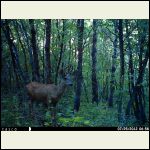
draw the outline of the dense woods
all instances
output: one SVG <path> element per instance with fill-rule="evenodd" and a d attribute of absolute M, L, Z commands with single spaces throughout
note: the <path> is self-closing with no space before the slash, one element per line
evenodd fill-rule
<path fill-rule="evenodd" d="M 106 127 L 129 126 L 149 126 L 149 20 L 130 20 L 116 19 L 112 20 L 96 19 L 45 19 L 8 20 L 1 20 L 1 123 L 2 127 L 8 127 L 31 126 L 39 127 L 43 126 L 47 127 L 51 126 L 66 127 Z M 41 99 L 41 103 L 38 103 L 37 99 Z M 33 110 L 30 109 L 32 100 L 32 106 Z"/>

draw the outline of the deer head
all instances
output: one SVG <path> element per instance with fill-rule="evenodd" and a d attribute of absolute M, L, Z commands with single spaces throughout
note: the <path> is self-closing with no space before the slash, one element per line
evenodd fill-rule
<path fill-rule="evenodd" d="M 61 78 L 65 84 L 66 85 L 72 86 L 73 85 L 71 77 L 70 73 L 71 75 L 72 68 L 71 67 L 73 66 L 69 66 L 64 69 L 60 69 L 59 71 L 59 74 Z M 65 70 L 65 71 L 64 72 L 64 70 Z"/>

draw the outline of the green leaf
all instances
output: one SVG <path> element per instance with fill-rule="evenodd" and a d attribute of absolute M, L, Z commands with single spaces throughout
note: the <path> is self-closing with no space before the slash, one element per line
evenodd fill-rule
<path fill-rule="evenodd" d="M 84 118 L 82 117 L 75 117 L 74 120 L 74 122 L 80 122 L 84 120 Z"/>
<path fill-rule="evenodd" d="M 83 124 L 89 125 L 91 123 L 89 122 L 91 121 L 87 120 L 83 122 L 85 123 Z"/>

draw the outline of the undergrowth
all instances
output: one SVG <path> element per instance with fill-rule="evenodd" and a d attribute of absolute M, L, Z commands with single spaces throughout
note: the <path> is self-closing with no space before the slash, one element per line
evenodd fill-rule
<path fill-rule="evenodd" d="M 74 112 L 73 109 L 73 94 L 69 94 L 71 95 L 64 95 L 60 101 L 57 106 L 57 116 L 56 120 L 59 127 L 115 127 L 119 126 L 118 120 L 117 117 L 117 103 L 115 103 L 113 108 L 109 108 L 106 101 L 102 101 L 97 105 L 90 102 L 88 102 L 81 97 L 81 103 L 79 112 Z M 28 99 L 23 96 L 20 97 L 18 94 L 9 93 L 9 94 L 1 96 L 1 126 L 4 127 L 26 127 L 31 126 L 36 127 L 43 126 L 47 127 L 52 126 L 51 117 L 50 113 L 51 114 L 50 110 L 45 109 L 45 107 L 41 104 L 35 105 L 34 108 L 35 113 L 35 117 L 36 118 L 32 119 L 29 113 L 29 99 Z M 124 121 L 124 126 L 136 126 L 138 125 L 136 121 L 134 116 L 129 116 L 131 117 Z M 149 117 L 148 110 L 146 110 L 147 113 L 147 117 Z M 150 126 L 147 123 L 146 126 Z M 22 101 L 21 105 L 20 101 Z"/>

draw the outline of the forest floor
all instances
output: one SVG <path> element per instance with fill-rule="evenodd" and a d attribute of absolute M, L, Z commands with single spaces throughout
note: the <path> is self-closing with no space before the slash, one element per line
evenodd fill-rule
<path fill-rule="evenodd" d="M 69 94 L 71 95 L 64 95 L 60 101 L 57 106 L 57 124 L 61 127 L 115 127 L 119 126 L 118 120 L 117 109 L 117 104 L 115 103 L 113 108 L 109 108 L 106 101 L 102 101 L 97 105 L 87 101 L 81 97 L 81 101 L 80 108 L 79 112 L 78 112 L 74 114 L 73 111 L 73 105 L 74 107 L 73 98 L 73 94 Z M 13 93 L 7 93 L 7 95 L 4 91 L 1 97 L 1 126 L 4 127 L 26 127 L 31 126 L 35 127 L 44 126 L 46 127 L 51 126 L 51 115 L 50 110 L 46 110 L 42 104 L 39 104 L 34 106 L 35 116 L 36 116 L 34 120 L 32 120 L 29 114 L 29 105 L 28 100 L 26 96 L 22 96 L 18 99 L 18 95 Z M 139 126 L 139 125 L 136 121 L 134 116 L 130 116 L 126 122 L 126 119 L 124 118 L 123 126 L 129 126 L 133 127 L 135 126 Z M 149 119 L 149 112 L 146 108 L 147 116 Z M 23 104 L 19 104 L 19 99 L 23 101 Z M 149 124 L 145 124 L 145 126 L 149 126 Z"/>

